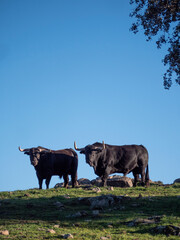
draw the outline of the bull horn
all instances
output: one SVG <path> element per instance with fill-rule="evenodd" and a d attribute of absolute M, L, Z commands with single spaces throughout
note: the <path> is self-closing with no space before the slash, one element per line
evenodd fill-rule
<path fill-rule="evenodd" d="M 23 152 L 24 150 L 23 148 L 22 150 L 20 146 L 18 147 L 19 151 Z"/>
<path fill-rule="evenodd" d="M 28 149 L 21 149 L 20 146 L 18 147 L 19 151 L 23 152 L 26 151 L 31 151 Z"/>
<path fill-rule="evenodd" d="M 105 149 L 105 144 L 103 140 L 102 145 L 103 143 L 103 149 Z"/>
<path fill-rule="evenodd" d="M 74 146 L 75 150 L 80 151 L 81 151 L 85 148 L 77 148 L 76 143 L 74 140 Z"/>

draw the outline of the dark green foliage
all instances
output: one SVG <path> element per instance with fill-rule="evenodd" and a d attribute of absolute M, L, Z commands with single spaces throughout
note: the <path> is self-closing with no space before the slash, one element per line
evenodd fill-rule
<path fill-rule="evenodd" d="M 169 67 L 164 75 L 164 85 L 165 89 L 169 89 L 171 87 L 173 74 L 175 75 L 175 79 L 176 83 L 180 85 L 180 51 L 179 53 L 180 45 L 179 41 L 180 25 L 180 5 L 179 0 L 130 0 L 130 4 L 135 5 L 135 8 L 129 16 L 136 18 L 136 22 L 132 24 L 131 31 L 137 33 L 141 25 L 143 27 L 145 36 L 146 36 L 148 41 L 154 36 L 158 36 L 158 40 L 156 42 L 158 48 L 161 48 L 163 44 L 167 44 L 169 46 L 167 51 L 168 51 L 163 60 L 164 65 Z"/>

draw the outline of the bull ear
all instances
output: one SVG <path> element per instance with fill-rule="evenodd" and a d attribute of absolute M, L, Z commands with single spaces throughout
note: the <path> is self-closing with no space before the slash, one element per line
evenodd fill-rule
<path fill-rule="evenodd" d="M 30 153 L 26 151 L 26 152 L 23 153 L 29 155 L 30 155 Z"/>
<path fill-rule="evenodd" d="M 80 151 L 80 154 L 85 154 L 85 150 L 84 149 Z"/>

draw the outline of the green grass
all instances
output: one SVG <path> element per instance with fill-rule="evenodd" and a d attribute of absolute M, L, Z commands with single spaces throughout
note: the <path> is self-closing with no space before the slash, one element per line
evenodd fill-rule
<path fill-rule="evenodd" d="M 152 185 L 148 188 L 139 187 L 133 188 L 114 188 L 114 191 L 109 191 L 108 188 L 101 188 L 101 192 L 97 193 L 92 190 L 81 187 L 73 189 L 72 188 L 66 189 L 62 188 L 56 189 L 42 190 L 32 189 L 24 191 L 4 192 L 0 192 L 0 231 L 5 230 L 10 231 L 8 236 L 0 235 L 0 239 L 63 239 L 63 235 L 70 233 L 74 236 L 74 239 L 83 240 L 95 240 L 104 237 L 115 240 L 122 239 L 134 239 L 138 240 L 151 239 L 180 239 L 180 237 L 171 235 L 167 236 L 164 234 L 158 234 L 153 231 L 156 226 L 174 225 L 180 227 L 180 194 L 180 183 L 174 185 L 164 186 Z M 121 196 L 119 195 L 129 196 L 122 203 L 100 210 L 100 215 L 96 217 L 92 215 L 92 211 L 88 205 L 84 205 L 78 201 L 78 197 L 94 197 L 103 195 L 110 194 Z M 138 218 L 146 219 L 153 216 L 161 216 L 160 222 L 149 224 L 138 224 L 132 227 L 128 223 Z M 72 215 L 80 211 L 86 211 L 87 215 L 82 217 L 73 217 Z M 60 210 L 54 203 L 59 202 L 64 203 L 64 209 Z M 55 234 L 48 232 L 49 229 L 54 229 Z"/>

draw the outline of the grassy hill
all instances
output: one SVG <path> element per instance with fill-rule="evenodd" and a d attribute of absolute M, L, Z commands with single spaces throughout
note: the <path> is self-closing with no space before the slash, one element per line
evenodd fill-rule
<path fill-rule="evenodd" d="M 147 239 L 180 239 L 177 235 L 180 227 L 180 184 L 163 186 L 152 185 L 148 188 L 139 187 L 133 188 L 106 188 L 86 187 L 82 186 L 74 189 L 71 188 L 67 189 L 62 188 L 45 190 L 32 189 L 24 191 L 4 192 L 0 192 L 0 239 L 71 239 L 71 238 L 80 240 L 99 239 L 132 239 L 136 240 Z M 97 205 L 90 205 L 96 199 L 98 203 Z M 105 201 L 106 196 L 111 200 Z"/>

